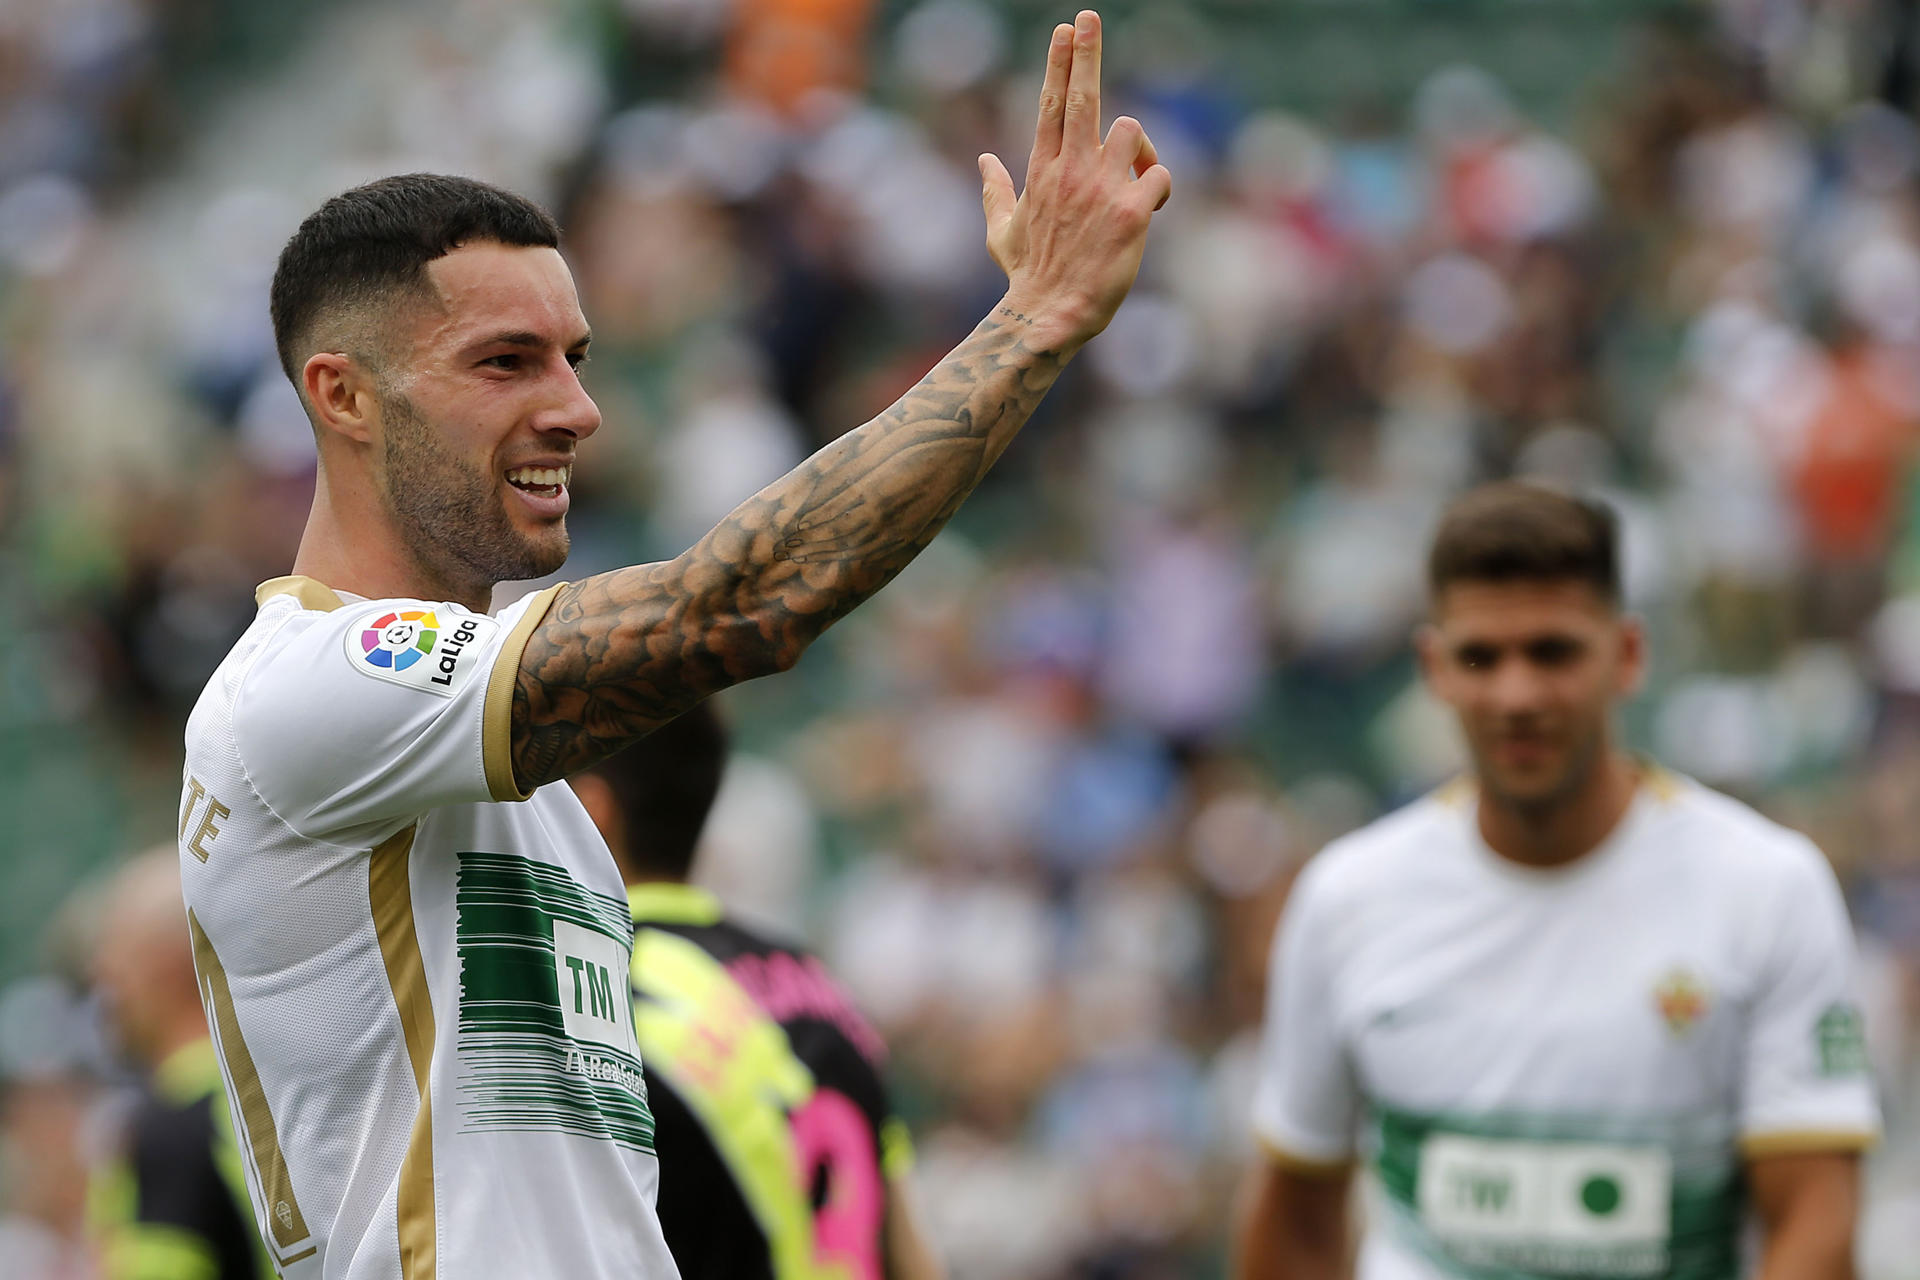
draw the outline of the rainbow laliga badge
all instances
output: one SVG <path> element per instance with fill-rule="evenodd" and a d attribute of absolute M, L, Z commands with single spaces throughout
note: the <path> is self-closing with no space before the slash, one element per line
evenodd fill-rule
<path fill-rule="evenodd" d="M 363 616 L 347 629 L 345 641 L 348 660 L 361 674 L 449 698 L 482 663 L 478 657 L 499 624 L 483 615 L 428 609 L 400 609 L 384 606 Z"/>

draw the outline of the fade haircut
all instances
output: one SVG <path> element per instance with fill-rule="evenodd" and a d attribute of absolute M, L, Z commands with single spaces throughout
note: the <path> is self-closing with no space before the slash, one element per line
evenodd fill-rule
<path fill-rule="evenodd" d="M 1612 607 L 1621 604 L 1617 518 L 1604 504 L 1528 482 L 1502 481 L 1475 488 L 1451 504 L 1443 514 L 1427 561 L 1430 598 L 1437 603 L 1446 587 L 1460 582 L 1580 582 L 1591 586 Z"/>
<path fill-rule="evenodd" d="M 623 820 L 626 848 L 613 851 L 624 869 L 651 878 L 686 879 L 690 873 L 701 835 L 719 788 L 728 750 L 727 734 L 715 711 L 704 702 L 586 771 L 607 783 Z"/>
<path fill-rule="evenodd" d="M 301 392 L 303 349 L 323 321 L 345 310 L 384 302 L 400 293 L 425 289 L 427 264 L 466 243 L 492 241 L 515 247 L 559 247 L 559 227 L 548 213 L 521 196 L 470 178 L 418 173 L 383 178 L 332 197 L 302 223 L 281 252 L 271 286 L 271 318 L 282 368 Z"/>

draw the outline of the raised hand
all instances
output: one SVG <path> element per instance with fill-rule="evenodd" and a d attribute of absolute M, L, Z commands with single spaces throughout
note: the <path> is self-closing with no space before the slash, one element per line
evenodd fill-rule
<path fill-rule="evenodd" d="M 887 583 L 936 535 L 1013 439 L 1078 347 L 1105 327 L 1136 277 L 1151 216 L 1167 199 L 1171 180 L 1138 122 L 1123 117 L 1099 140 L 1101 25 L 1093 12 L 1054 32 L 1025 193 L 1017 197 L 1006 169 L 995 156 L 981 156 L 990 251 L 1009 276 L 1009 292 L 973 333 L 882 415 L 840 437 L 738 507 L 697 544 L 672 561 L 617 570 L 563 587 L 527 642 L 513 687 L 511 755 L 515 785 L 523 792 L 588 766 L 723 687 L 789 667 L 827 627 Z"/>
<path fill-rule="evenodd" d="M 1140 122 L 1124 115 L 1115 120 L 1103 144 L 1100 137 L 1101 22 L 1089 9 L 1053 30 L 1025 189 L 1017 198 L 1006 166 L 991 153 L 980 156 L 989 251 L 1010 280 L 1003 313 L 1030 325 L 1029 347 L 1069 352 L 1103 330 L 1137 276 L 1151 215 L 1167 202 L 1172 180 Z"/>

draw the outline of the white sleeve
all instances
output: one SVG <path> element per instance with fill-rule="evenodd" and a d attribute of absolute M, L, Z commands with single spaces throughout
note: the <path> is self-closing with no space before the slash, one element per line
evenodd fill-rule
<path fill-rule="evenodd" d="M 491 618 L 452 604 L 396 599 L 359 602 L 322 614 L 303 614 L 288 621 L 244 677 L 233 705 L 234 739 L 241 763 L 260 798 L 296 832 L 314 840 L 397 826 L 450 803 L 525 800 L 514 781 L 509 750 L 513 680 L 529 636 L 551 604 L 556 587 L 531 595 Z"/>
<path fill-rule="evenodd" d="M 1335 956 L 1331 945 L 1334 920 L 1321 862 L 1310 863 L 1294 886 L 1275 936 L 1268 977 L 1267 1008 L 1253 1110 L 1254 1132 L 1275 1159 L 1312 1164 L 1340 1164 L 1354 1158 L 1360 1098 L 1347 1045 L 1343 1041 L 1335 1010 Z"/>
<path fill-rule="evenodd" d="M 1809 842 L 1802 850 L 1773 900 L 1765 961 L 1747 1021 L 1740 1127 L 1742 1149 L 1752 1156 L 1785 1151 L 1859 1148 L 1870 1144 L 1879 1134 L 1880 1122 L 1856 985 L 1856 951 L 1845 905 L 1833 872 L 1823 856 Z"/>

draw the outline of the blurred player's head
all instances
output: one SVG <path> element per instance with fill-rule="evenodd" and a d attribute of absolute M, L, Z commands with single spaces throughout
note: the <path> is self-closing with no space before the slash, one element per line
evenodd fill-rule
<path fill-rule="evenodd" d="M 396 544 L 436 581 L 467 590 L 552 572 L 567 555 L 566 509 L 575 445 L 599 427 L 600 414 L 576 376 L 589 338 L 572 277 L 558 250 L 559 228 L 548 214 L 522 197 L 469 179 L 418 174 L 383 179 L 333 197 L 303 223 L 280 255 L 272 286 L 271 308 L 279 356 L 316 429 L 324 484 L 354 517 L 386 521 Z"/>
<path fill-rule="evenodd" d="M 176 849 L 164 845 L 133 857 L 118 870 L 106 892 L 97 941 L 92 948 L 92 980 L 120 1047 L 135 1059 L 153 1066 L 175 1049 L 207 1034 L 191 952 Z"/>
<path fill-rule="evenodd" d="M 569 779 L 608 844 L 627 882 L 688 879 L 703 829 L 718 791 L 727 753 L 727 738 L 718 716 L 703 703 L 591 769 Z"/>
<path fill-rule="evenodd" d="M 1638 622 L 1621 611 L 1617 523 L 1610 510 L 1599 504 L 1530 484 L 1506 482 L 1475 489 L 1454 503 L 1443 516 L 1428 561 L 1431 619 L 1419 638 L 1423 667 L 1432 690 L 1457 713 L 1486 797 L 1520 809 L 1548 810 L 1579 792 L 1612 749 L 1612 707 L 1637 689 L 1644 670 L 1644 640 Z"/>

